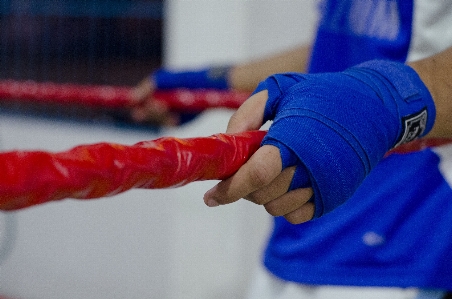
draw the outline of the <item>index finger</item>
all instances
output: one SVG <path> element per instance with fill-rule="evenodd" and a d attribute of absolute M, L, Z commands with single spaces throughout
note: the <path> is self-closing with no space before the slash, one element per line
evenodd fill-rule
<path fill-rule="evenodd" d="M 268 98 L 268 94 L 267 90 L 263 90 L 253 95 L 244 102 L 235 112 L 231 117 L 228 124 L 227 128 L 226 133 L 238 133 L 250 130 L 256 130 L 260 128 L 263 124 L 264 113 L 266 104 Z"/>
<path fill-rule="evenodd" d="M 277 147 L 270 145 L 264 145 L 256 151 L 250 159 L 231 177 L 221 182 L 205 193 L 204 198 L 204 202 L 210 207 L 232 203 L 261 188 L 267 185 L 275 179 L 282 172 L 282 162 L 280 156 L 279 150 Z"/>

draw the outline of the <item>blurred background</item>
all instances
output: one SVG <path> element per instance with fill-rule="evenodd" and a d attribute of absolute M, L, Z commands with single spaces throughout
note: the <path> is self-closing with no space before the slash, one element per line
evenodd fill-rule
<path fill-rule="evenodd" d="M 64 200 L 13 212 L 0 214 L 0 295 L 18 299 L 89 298 L 242 298 L 261 257 L 261 252 L 271 221 L 264 209 L 244 201 L 224 207 L 208 209 L 202 201 L 202 194 L 217 182 L 207 181 L 169 190 L 132 190 L 113 197 L 87 201 Z M 316 16 L 314 0 L 237 0 L 223 1 L 201 0 L 1 0 L 0 5 L 0 79 L 47 81 L 63 83 L 98 84 L 133 86 L 161 65 L 174 68 L 200 67 L 212 64 L 230 64 L 257 58 L 310 40 Z M 130 144 L 163 136 L 193 137 L 206 136 L 224 131 L 232 111 L 219 109 L 206 111 L 194 120 L 178 128 L 162 129 L 132 123 L 128 120 L 127 111 L 103 114 L 81 107 L 62 110 L 58 107 L 0 100 L 0 151 L 20 149 L 62 151 L 77 145 L 98 142 L 114 142 Z"/>

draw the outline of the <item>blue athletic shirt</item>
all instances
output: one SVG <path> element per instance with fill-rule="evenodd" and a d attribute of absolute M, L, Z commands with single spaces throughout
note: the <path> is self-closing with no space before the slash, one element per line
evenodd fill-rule
<path fill-rule="evenodd" d="M 320 218 L 298 225 L 292 225 L 282 217 L 275 217 L 274 227 L 265 252 L 264 263 L 268 270 L 281 279 L 306 284 L 438 288 L 452 290 L 452 190 L 449 183 L 452 179 L 452 144 L 441 147 L 404 154 L 392 154 L 379 163 L 352 197 L 343 205 Z M 348 67 L 364 61 L 378 58 L 405 61 L 408 55 L 412 33 L 414 3 L 410 0 L 329 0 L 320 3 L 321 16 L 310 65 L 310 72 L 340 71 Z"/>

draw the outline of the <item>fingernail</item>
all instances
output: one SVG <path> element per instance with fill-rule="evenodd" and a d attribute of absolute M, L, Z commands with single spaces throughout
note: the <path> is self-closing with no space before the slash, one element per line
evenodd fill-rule
<path fill-rule="evenodd" d="M 211 199 L 209 200 L 208 200 L 206 204 L 207 204 L 208 207 L 215 207 L 219 206 L 218 202 L 212 199 Z"/>
<path fill-rule="evenodd" d="M 204 200 L 205 204 L 209 207 L 215 207 L 219 206 L 219 204 L 214 198 L 213 194 L 214 194 L 217 187 L 218 186 L 215 186 L 210 189 L 204 194 Z"/>

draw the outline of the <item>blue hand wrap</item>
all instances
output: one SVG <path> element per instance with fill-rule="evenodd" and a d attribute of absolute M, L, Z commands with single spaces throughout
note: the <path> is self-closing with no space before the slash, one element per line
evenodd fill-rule
<path fill-rule="evenodd" d="M 225 90 L 229 89 L 228 78 L 229 67 L 212 67 L 194 71 L 183 71 L 179 72 L 162 69 L 158 70 L 151 75 L 158 89 L 172 89 L 176 88 L 199 89 L 214 89 Z"/>
<path fill-rule="evenodd" d="M 284 167 L 297 165 L 297 171 L 291 188 L 311 186 L 314 190 L 315 218 L 325 214 L 344 202 L 353 194 L 366 176 L 392 147 L 412 140 L 428 133 L 434 125 L 435 109 L 431 95 L 415 71 L 404 64 L 384 61 L 371 61 L 338 73 L 329 73 L 308 75 L 291 73 L 271 76 L 260 84 L 256 92 L 267 89 L 269 96 L 265 109 L 264 121 L 274 120 L 262 144 L 270 144 L 279 147 Z"/>

